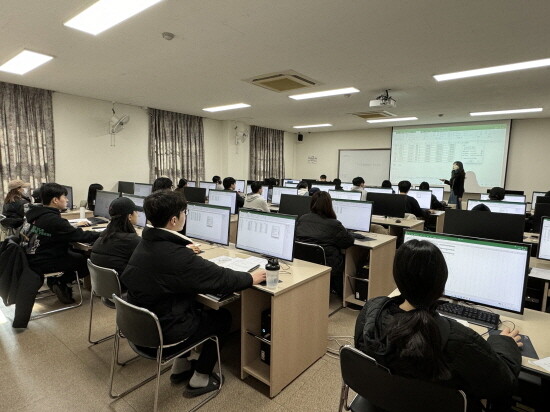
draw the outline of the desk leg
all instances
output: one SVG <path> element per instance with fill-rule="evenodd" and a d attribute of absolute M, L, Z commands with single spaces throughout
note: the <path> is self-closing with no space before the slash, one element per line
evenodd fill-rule
<path fill-rule="evenodd" d="M 396 238 L 393 241 L 386 244 L 371 251 L 371 257 L 369 275 L 368 299 L 380 296 L 386 296 L 392 292 L 396 287 L 393 277 L 393 265 L 396 249 Z"/>
<path fill-rule="evenodd" d="M 546 311 L 548 296 L 549 289 L 549 285 L 550 281 L 545 281 L 544 286 L 544 290 L 542 300 L 542 306 L 541 311 L 544 312 Z"/>
<path fill-rule="evenodd" d="M 445 218 L 445 214 L 441 214 L 441 215 L 436 216 L 436 232 L 441 233 L 443 233 L 444 223 Z"/>
<path fill-rule="evenodd" d="M 236 242 L 236 238 L 238 221 L 232 221 L 230 222 L 229 237 L 229 242 L 235 244 Z"/>

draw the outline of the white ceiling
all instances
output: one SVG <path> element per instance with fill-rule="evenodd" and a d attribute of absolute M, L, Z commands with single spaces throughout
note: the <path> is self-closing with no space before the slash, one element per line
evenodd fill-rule
<path fill-rule="evenodd" d="M 543 113 L 513 116 L 517 118 L 549 117 L 545 110 L 550 110 L 550 68 L 546 68 L 438 83 L 431 75 L 550 57 L 550 0 L 491 0 L 475 1 L 453 0 L 271 0 L 167 0 L 95 37 L 63 26 L 64 22 L 91 4 L 95 0 L 1 0 L 0 23 L 0 64 L 25 48 L 55 56 L 54 60 L 23 76 L 0 73 L 0 80 L 77 95 L 192 114 L 222 120 L 234 119 L 257 125 L 290 131 L 295 124 L 331 123 L 335 126 L 311 131 L 363 129 L 388 125 L 370 125 L 348 113 L 369 110 L 368 102 L 388 87 L 399 106 L 391 111 L 400 116 L 418 116 L 417 124 L 471 121 L 468 112 L 543 106 Z M 287 96 L 297 92 L 277 93 L 245 83 L 241 79 L 286 69 L 292 69 L 321 82 L 313 91 L 353 86 L 362 91 L 353 95 L 301 101 L 290 100 Z M 211 114 L 200 110 L 205 107 L 237 103 L 251 103 L 251 108 Z M 175 39 L 167 42 L 160 35 L 165 31 L 175 33 Z"/>

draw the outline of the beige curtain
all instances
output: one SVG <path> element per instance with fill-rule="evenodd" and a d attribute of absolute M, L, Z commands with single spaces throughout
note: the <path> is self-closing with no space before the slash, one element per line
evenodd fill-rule
<path fill-rule="evenodd" d="M 38 188 L 44 182 L 55 182 L 54 137 L 52 102 L 52 92 L 47 90 L 0 82 L 0 175 L 2 183 L 0 188 L 1 203 L 7 192 L 8 180 L 20 179 L 31 183 L 32 188 Z"/>
<path fill-rule="evenodd" d="M 250 178 L 254 180 L 262 180 L 266 178 L 273 177 L 277 179 L 284 179 L 284 132 L 280 130 L 251 126 L 250 139 Z"/>
<path fill-rule="evenodd" d="M 176 184 L 181 177 L 190 180 L 204 180 L 204 138 L 203 121 L 201 117 L 153 109 L 149 109 L 150 120 L 149 125 L 149 144 L 150 176 L 151 182 L 158 177 L 167 176 Z"/>

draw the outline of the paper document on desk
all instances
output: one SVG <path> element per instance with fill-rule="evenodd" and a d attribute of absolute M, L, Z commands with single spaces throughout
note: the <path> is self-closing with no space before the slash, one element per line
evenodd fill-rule
<path fill-rule="evenodd" d="M 550 357 L 547 357 L 542 359 L 536 360 L 530 360 L 529 363 L 540 367 L 544 369 L 549 372 L 550 372 Z"/>
<path fill-rule="evenodd" d="M 215 263 L 220 266 L 232 269 L 232 270 L 248 272 L 263 265 L 267 264 L 267 260 L 255 257 L 250 257 L 246 259 L 238 258 L 236 257 L 220 256 L 215 258 L 209 259 L 211 262 Z"/>
<path fill-rule="evenodd" d="M 80 223 L 82 222 L 89 223 L 88 219 L 84 218 L 85 219 L 81 219 L 77 218 L 79 219 L 72 219 L 68 220 L 70 224 Z"/>

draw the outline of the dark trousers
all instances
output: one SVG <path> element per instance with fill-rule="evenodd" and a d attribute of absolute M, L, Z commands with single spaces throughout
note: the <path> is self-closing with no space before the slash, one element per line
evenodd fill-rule
<path fill-rule="evenodd" d="M 87 257 L 83 254 L 73 251 L 68 250 L 66 256 L 60 257 L 46 261 L 41 261 L 37 263 L 33 262 L 31 257 L 29 260 L 29 265 L 32 270 L 42 276 L 47 273 L 58 272 L 63 272 L 63 275 L 57 278 L 60 282 L 67 283 L 72 282 L 75 278 L 74 272 L 77 271 L 80 279 L 90 275 L 87 266 Z"/>

